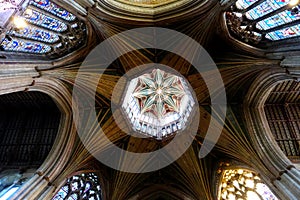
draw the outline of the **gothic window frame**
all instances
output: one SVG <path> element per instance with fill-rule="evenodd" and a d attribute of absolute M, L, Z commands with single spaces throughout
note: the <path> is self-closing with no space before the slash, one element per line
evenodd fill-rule
<path fill-rule="evenodd" d="M 79 171 L 67 177 L 66 181 L 62 184 L 52 197 L 52 200 L 62 200 L 71 199 L 90 199 L 92 196 L 94 200 L 102 200 L 104 199 L 103 188 L 103 182 L 99 173 L 95 171 Z M 87 184 L 90 184 L 90 188 L 87 189 Z"/>
<path fill-rule="evenodd" d="M 227 194 L 225 199 L 223 195 L 234 186 L 234 191 L 229 191 L 229 193 L 235 193 L 233 192 L 239 193 L 239 192 L 243 195 L 247 195 L 247 191 L 248 192 L 256 193 L 261 200 L 279 200 L 279 196 L 277 195 L 275 190 L 271 190 L 273 189 L 263 177 L 254 169 L 250 167 L 234 161 L 225 162 L 227 161 L 221 161 L 217 170 L 216 183 L 216 199 L 219 200 L 230 199 Z M 249 177 L 249 185 L 238 183 L 239 185 L 235 184 L 245 177 L 241 177 L 245 172 L 252 173 L 253 177 Z M 268 193 L 274 197 L 274 199 L 263 198 L 263 194 L 261 194 L 257 191 L 255 191 L 256 186 L 260 186 L 257 190 L 264 188 L 265 192 L 264 194 Z M 228 174 L 232 174 L 237 171 L 236 175 L 229 178 L 228 180 L 224 179 L 224 175 L 228 178 Z M 235 199 L 248 199 L 244 196 L 239 198 L 235 196 Z M 251 183 L 254 186 L 251 189 Z M 230 178 L 234 178 L 233 182 Z M 237 172 L 241 170 L 243 172 Z M 239 176 L 237 181 L 237 175 Z M 243 193 L 243 190 L 247 190 Z M 223 181 L 227 181 L 226 183 Z M 262 191 L 259 192 L 263 193 Z"/>
<path fill-rule="evenodd" d="M 35 2 L 39 0 L 24 0 L 20 5 L 17 11 L 12 14 L 6 24 L 2 31 L 3 31 L 0 38 L 0 45 L 1 47 L 0 51 L 1 55 L 8 56 L 16 54 L 19 55 L 25 55 L 31 57 L 44 58 L 49 59 L 54 58 L 58 58 L 72 52 L 72 51 L 80 49 L 86 45 L 87 31 L 87 26 L 84 19 L 82 17 L 72 13 L 67 9 L 60 6 L 54 1 L 50 0 L 40 0 L 46 2 L 53 4 L 55 8 L 61 8 L 60 13 L 56 13 L 37 4 Z M 19 28 L 14 22 L 15 18 L 26 22 L 26 26 Z M 27 35 L 32 33 L 32 36 Z"/>
<path fill-rule="evenodd" d="M 248 0 L 238 0 L 231 2 L 226 12 L 225 10 L 225 21 L 229 34 L 231 35 L 236 39 L 240 41 L 262 49 L 274 49 L 279 47 L 290 48 L 296 48 L 294 47 L 290 47 L 291 44 L 299 43 L 300 35 L 300 2 L 294 6 L 289 5 L 289 2 L 284 2 L 287 4 L 277 5 L 277 9 L 271 11 L 266 14 L 255 19 L 249 19 L 249 11 L 253 11 L 256 7 L 268 1 L 269 0 L 253 0 L 253 4 L 246 6 L 240 6 L 238 2 L 242 1 L 247 2 L 251 2 Z M 296 6 L 299 10 L 296 19 L 291 19 L 292 14 L 286 22 L 282 22 L 286 19 L 281 17 L 276 23 L 279 23 L 278 26 L 274 26 L 265 30 L 262 28 L 259 29 L 259 24 L 263 24 L 262 22 L 271 18 L 278 14 L 285 12 L 291 12 Z M 298 29 L 297 36 L 287 36 L 278 40 L 272 39 L 267 39 L 273 37 L 269 35 L 272 35 L 275 37 L 282 37 L 275 34 L 274 32 L 277 31 L 290 29 L 296 25 Z"/>
<path fill-rule="evenodd" d="M 300 103 L 299 102 L 292 102 L 288 101 L 291 99 L 295 101 L 295 97 L 300 93 L 299 87 L 299 83 L 294 80 L 290 80 L 288 81 L 284 81 L 280 83 L 276 84 L 270 93 L 264 105 L 264 113 L 266 117 L 268 125 L 273 136 L 278 146 L 281 150 L 291 162 L 295 164 L 299 164 L 300 162 L 299 137 L 300 133 L 296 127 L 300 127 L 300 115 L 296 113 L 300 108 L 296 106 Z M 274 97 L 280 102 L 269 102 L 269 99 L 273 99 Z M 288 87 L 288 90 L 282 91 Z M 277 95 L 282 94 L 280 97 Z"/>

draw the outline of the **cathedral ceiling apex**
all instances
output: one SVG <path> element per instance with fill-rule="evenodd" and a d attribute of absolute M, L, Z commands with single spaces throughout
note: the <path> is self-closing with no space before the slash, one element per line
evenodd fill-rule
<path fill-rule="evenodd" d="M 161 20 L 162 16 L 163 18 L 167 17 L 167 18 L 180 16 L 184 13 L 189 13 L 190 9 L 194 10 L 195 8 L 204 7 L 208 1 L 183 0 L 98 0 L 98 9 L 107 14 L 116 17 L 126 19 L 136 20 L 143 21 L 152 21 Z"/>

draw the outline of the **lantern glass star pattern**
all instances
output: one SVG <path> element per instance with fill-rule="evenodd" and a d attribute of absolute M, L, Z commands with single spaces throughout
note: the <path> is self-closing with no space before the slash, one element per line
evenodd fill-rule
<path fill-rule="evenodd" d="M 123 102 L 122 107 L 125 112 L 133 130 L 146 135 L 155 137 L 158 140 L 184 129 L 191 114 L 195 102 L 186 81 L 181 77 L 166 72 L 160 69 L 154 69 L 151 73 L 147 73 L 131 80 L 128 85 L 125 97 Z"/>

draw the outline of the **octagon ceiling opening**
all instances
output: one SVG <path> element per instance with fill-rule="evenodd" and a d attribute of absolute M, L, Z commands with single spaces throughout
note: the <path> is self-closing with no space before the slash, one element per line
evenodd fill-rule
<path fill-rule="evenodd" d="M 155 69 L 150 72 L 145 73 L 128 81 L 122 102 L 122 110 L 126 119 L 133 131 L 161 140 L 162 138 L 167 137 L 185 129 L 188 121 L 191 117 L 195 101 L 184 78 L 171 73 L 169 73 L 160 69 Z"/>

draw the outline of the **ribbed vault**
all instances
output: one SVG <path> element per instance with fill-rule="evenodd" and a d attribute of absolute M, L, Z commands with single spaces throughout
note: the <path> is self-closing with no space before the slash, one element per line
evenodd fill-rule
<path fill-rule="evenodd" d="M 10 62 L 11 70 L 6 69 L 7 77 L 1 79 L 0 89 L 1 93 L 25 89 L 29 91 L 50 91 L 51 95 L 59 102 L 60 109 L 64 112 L 65 123 L 61 123 L 61 136 L 59 145 L 55 148 L 53 161 L 40 171 L 35 180 L 35 185 L 28 187 L 22 197 L 51 199 L 68 178 L 79 172 L 89 172 L 94 171 L 100 174 L 100 182 L 104 199 L 122 200 L 137 197 L 143 199 L 165 198 L 182 199 L 186 197 L 193 199 L 217 199 L 219 174 L 228 166 L 244 166 L 260 174 L 261 178 L 280 199 L 291 199 L 300 192 L 295 188 L 288 190 L 284 185 L 289 179 L 298 183 L 293 177 L 298 177 L 298 173 L 290 161 L 275 162 L 275 157 L 269 155 L 267 164 L 263 146 L 268 146 L 261 140 L 255 141 L 257 135 L 263 137 L 265 132 L 259 125 L 263 124 L 258 117 L 260 113 L 258 104 L 266 98 L 264 88 L 269 88 L 280 80 L 292 79 L 280 65 L 280 59 L 271 59 L 264 51 L 241 43 L 231 38 L 226 29 L 224 22 L 224 7 L 217 1 L 192 1 L 177 10 L 169 10 L 164 14 L 152 15 L 125 10 L 121 8 L 116 9 L 107 1 L 76 1 L 56 2 L 63 6 L 71 6 L 73 11 L 78 11 L 87 22 L 88 27 L 87 47 L 52 62 L 35 62 L 33 66 L 14 60 Z M 116 124 L 111 107 L 113 91 L 121 77 L 134 67 L 153 62 L 163 64 L 171 67 L 176 70 L 188 81 L 195 93 L 199 105 L 200 115 L 199 128 L 192 144 L 182 156 L 168 167 L 157 171 L 143 174 L 120 172 L 105 166 L 96 160 L 90 153 L 101 154 L 112 148 L 112 143 L 125 151 L 144 153 L 160 149 L 169 143 L 171 139 L 159 141 L 150 138 L 144 139 L 138 138 L 128 135 Z M 178 55 L 157 49 L 141 49 L 129 52 L 119 57 L 105 69 L 106 60 L 96 65 L 81 66 L 83 60 L 90 50 L 106 39 L 128 29 L 156 25 L 176 30 L 189 36 L 203 46 L 210 53 L 219 70 L 203 71 L 214 86 L 213 94 L 218 95 L 221 87 L 215 83 L 215 75 L 220 73 L 224 82 L 228 102 L 214 110 L 217 114 L 214 119 L 211 114 L 212 108 L 208 89 L 202 77 L 192 65 Z M 96 84 L 95 103 L 92 105 L 83 105 L 86 114 L 95 107 L 97 118 L 90 127 L 82 127 L 89 131 L 85 138 L 78 137 L 72 116 L 72 93 L 75 80 L 79 85 L 79 90 L 85 98 L 95 98 L 86 95 L 88 90 L 92 90 Z M 221 113 L 221 107 L 226 105 L 227 109 L 225 124 L 221 136 L 212 152 L 205 158 L 199 159 L 198 155 L 210 122 L 215 130 L 223 123 L 218 117 Z M 17 77 L 15 71 L 29 69 L 35 72 L 28 75 L 22 71 L 20 80 L 11 86 L 12 77 Z M 112 43 L 112 50 L 117 52 L 119 47 L 128 48 L 130 44 L 117 40 Z M 136 160 L 131 160 L 133 167 L 139 166 L 142 168 L 152 162 L 142 163 Z M 112 155 L 106 159 L 116 159 L 121 166 L 126 158 L 126 152 L 122 158 L 116 158 Z M 102 72 L 100 81 L 94 78 L 97 70 Z M 100 136 L 97 128 L 99 123 L 105 134 Z M 284 75 L 279 78 L 274 76 L 278 72 Z M 80 68 L 81 78 L 76 78 Z M 116 2 L 129 4 L 126 0 Z M 277 58 L 287 54 L 283 51 Z M 153 185 L 157 186 L 155 191 L 151 189 Z M 4 69 L 5 61 L 0 65 Z M 110 142 L 105 141 L 104 136 L 108 138 Z M 29 191 L 35 186 L 34 192 Z M 139 37 L 135 40 L 144 40 Z M 186 48 L 181 45 L 177 48 Z M 25 80 L 26 74 L 29 78 Z M 264 77 L 262 81 L 258 79 Z"/>

